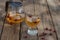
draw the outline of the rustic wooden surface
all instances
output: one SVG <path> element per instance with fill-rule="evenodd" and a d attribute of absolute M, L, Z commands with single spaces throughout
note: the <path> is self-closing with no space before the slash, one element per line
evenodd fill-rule
<path fill-rule="evenodd" d="M 60 24 L 60 18 L 59 20 L 60 14 L 59 15 L 60 11 L 60 1 L 58 0 L 34 0 L 35 3 L 35 5 L 33 4 L 33 0 L 24 0 L 23 2 L 23 6 L 24 10 L 27 14 L 31 14 L 34 15 L 34 8 L 35 6 L 35 14 L 40 16 L 40 21 L 42 21 L 38 24 L 37 28 L 38 26 L 38 35 L 32 36 L 28 35 L 27 32 L 28 26 L 23 22 L 21 25 L 21 28 L 20 25 L 21 24 L 14 25 L 9 25 L 5 20 L 5 24 L 4 21 L 4 17 L 6 13 L 4 10 L 5 10 L 5 2 L 8 0 L 0 0 L 0 20 L 1 18 L 0 23 L 0 40 L 43 40 L 40 38 L 45 38 L 45 40 L 52 40 L 53 37 L 53 40 L 59 40 L 60 38 L 60 30 L 59 32 L 60 26 L 59 28 Z M 44 32 L 48 34 L 45 36 L 41 36 L 41 34 Z M 45 28 L 52 29 L 52 31 L 47 31 L 46 32 Z M 55 29 L 57 32 L 57 36 L 55 32 L 53 32 Z M 51 33 L 52 33 L 52 36 L 48 35 Z M 3 26 L 3 22 L 4 24 L 4 29 Z M 3 27 L 3 31 L 2 33 L 2 29 Z M 19 0 L 18 0 L 16 1 L 21 1 Z M 15 1 L 17 0 L 13 0 Z M 58 37 L 58 38 L 57 39 L 57 37 Z"/>
<path fill-rule="evenodd" d="M 58 36 L 58 40 L 60 40 L 60 30 L 59 32 L 60 26 L 60 0 L 52 0 L 48 1 L 48 2 L 51 14 L 55 27 L 57 31 Z M 51 1 L 51 5 L 50 3 Z"/>

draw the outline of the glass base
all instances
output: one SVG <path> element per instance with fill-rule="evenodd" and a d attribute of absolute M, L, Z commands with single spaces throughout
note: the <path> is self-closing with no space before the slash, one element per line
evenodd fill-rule
<path fill-rule="evenodd" d="M 32 36 L 37 35 L 38 31 L 39 30 L 34 30 L 28 29 L 27 33 Z"/>

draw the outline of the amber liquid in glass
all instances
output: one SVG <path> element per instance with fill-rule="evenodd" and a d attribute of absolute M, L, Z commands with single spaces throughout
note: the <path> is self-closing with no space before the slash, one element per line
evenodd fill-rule
<path fill-rule="evenodd" d="M 16 13 L 16 15 L 10 16 L 10 14 L 8 12 L 6 19 L 9 23 L 14 23 L 12 24 L 17 23 L 19 23 L 23 21 L 24 19 L 25 18 L 20 18 L 20 14 Z"/>
<path fill-rule="evenodd" d="M 32 22 L 28 20 L 27 21 L 28 17 L 25 21 L 28 26 L 32 28 L 36 28 L 36 25 L 38 25 L 40 21 L 40 19 L 36 19 L 36 21 L 32 21 Z M 32 20 L 32 19 L 31 18 L 31 20 Z"/>

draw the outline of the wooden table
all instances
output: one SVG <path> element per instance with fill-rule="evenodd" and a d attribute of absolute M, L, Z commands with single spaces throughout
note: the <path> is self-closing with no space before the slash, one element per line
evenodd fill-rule
<path fill-rule="evenodd" d="M 35 13 L 36 15 L 40 15 L 41 22 L 38 24 L 37 28 L 38 27 L 38 34 L 34 36 L 31 36 L 27 34 L 26 30 L 27 31 L 28 26 L 25 24 L 25 22 L 23 22 L 21 24 L 14 25 L 13 26 L 7 23 L 6 23 L 6 21 L 4 22 L 4 19 L 5 17 L 4 17 L 4 14 L 7 14 L 5 13 L 4 9 L 6 9 L 4 8 L 5 7 L 5 3 L 7 0 L 5 0 L 3 1 L 3 0 L 0 0 L 1 3 L 0 5 L 0 18 L 1 20 L 0 20 L 0 40 L 42 40 L 44 37 L 46 40 L 52 40 L 53 37 L 53 40 L 59 40 L 60 39 L 60 31 L 59 30 L 60 30 L 60 1 L 59 0 L 34 0 L 35 3 L 35 5 L 33 4 L 33 0 L 25 0 L 23 1 L 23 8 L 24 8 L 24 10 L 27 14 L 31 14 L 34 15 L 34 7 L 35 7 Z M 47 32 L 48 34 L 44 36 L 41 36 L 42 32 Z M 45 30 L 45 28 L 52 29 L 52 31 L 50 30 L 50 31 Z M 50 33 L 52 33 L 52 35 Z M 56 30 L 56 31 L 53 31 Z M 18 0 L 19 1 L 19 0 Z M 3 11 L 3 12 L 2 11 Z M 50 34 L 50 35 L 49 35 Z M 41 38 L 42 38 L 42 39 Z"/>

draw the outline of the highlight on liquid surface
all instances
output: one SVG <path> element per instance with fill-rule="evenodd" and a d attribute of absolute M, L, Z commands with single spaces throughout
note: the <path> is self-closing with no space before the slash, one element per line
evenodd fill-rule
<path fill-rule="evenodd" d="M 25 15 L 21 15 L 18 13 L 14 13 L 16 14 L 9 12 L 11 13 L 8 13 L 6 18 L 7 22 L 15 24 L 15 23 L 19 23 L 23 21 L 24 19 L 25 18 L 21 17 Z"/>
<path fill-rule="evenodd" d="M 34 19 L 33 17 L 28 17 L 27 15 L 26 20 L 25 21 L 27 25 L 32 28 L 35 28 L 38 24 L 40 22 L 40 18 L 37 17 L 36 19 Z M 34 20 L 33 19 L 34 19 Z M 35 20 L 35 21 L 34 21 Z"/>

